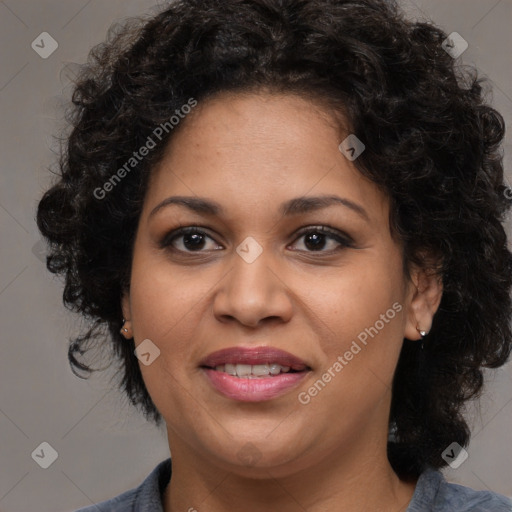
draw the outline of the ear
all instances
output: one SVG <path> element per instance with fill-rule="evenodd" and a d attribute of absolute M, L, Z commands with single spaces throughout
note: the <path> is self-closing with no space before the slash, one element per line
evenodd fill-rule
<path fill-rule="evenodd" d="M 411 275 L 409 286 L 409 297 L 404 335 L 406 339 L 415 340 L 420 340 L 421 336 L 417 329 L 428 332 L 431 330 L 433 318 L 439 306 L 442 297 L 443 289 L 442 278 L 438 272 L 424 268 L 415 268 Z"/>
<path fill-rule="evenodd" d="M 121 300 L 121 305 L 122 309 L 123 317 L 127 322 L 130 322 L 132 317 L 131 312 L 130 299 L 130 295 L 128 290 L 127 290 L 123 292 Z"/>

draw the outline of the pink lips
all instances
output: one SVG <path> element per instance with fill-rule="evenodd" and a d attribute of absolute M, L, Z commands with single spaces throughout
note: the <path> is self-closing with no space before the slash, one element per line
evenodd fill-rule
<path fill-rule="evenodd" d="M 271 347 L 263 346 L 250 348 L 234 347 L 225 349 L 214 352 L 207 356 L 199 365 L 214 368 L 219 365 L 226 364 L 246 364 L 253 365 L 271 363 L 276 363 L 285 366 L 289 366 L 293 369 L 299 371 L 306 369 L 307 365 L 303 361 L 291 354 L 285 351 Z"/>
<path fill-rule="evenodd" d="M 302 360 L 287 352 L 271 347 L 262 346 L 250 348 L 236 347 L 216 351 L 205 358 L 200 364 L 209 382 L 218 392 L 231 399 L 248 402 L 263 401 L 281 396 L 294 387 L 308 374 L 310 369 Z M 288 366 L 294 372 L 252 379 L 242 378 L 230 375 L 224 372 L 215 370 L 215 366 L 227 364 L 240 364 L 253 365 L 277 363 L 282 366 Z"/>

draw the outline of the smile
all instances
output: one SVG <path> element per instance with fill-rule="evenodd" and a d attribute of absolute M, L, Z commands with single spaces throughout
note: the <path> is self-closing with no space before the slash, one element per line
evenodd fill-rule
<path fill-rule="evenodd" d="M 290 371 L 290 366 L 283 366 L 277 363 L 272 363 L 270 364 L 259 364 L 255 365 L 243 364 L 233 364 L 217 365 L 215 368 L 216 371 L 224 372 L 232 376 L 235 376 L 241 378 L 262 378 L 270 376 L 275 376 L 281 373 L 286 373 Z M 293 373 L 296 370 L 292 370 Z"/>
<path fill-rule="evenodd" d="M 266 401 L 284 395 L 299 384 L 312 369 L 299 358 L 285 351 L 273 347 L 261 346 L 259 347 L 234 347 L 217 351 L 211 354 L 201 361 L 200 367 L 213 389 L 225 397 L 234 400 L 248 402 Z"/>

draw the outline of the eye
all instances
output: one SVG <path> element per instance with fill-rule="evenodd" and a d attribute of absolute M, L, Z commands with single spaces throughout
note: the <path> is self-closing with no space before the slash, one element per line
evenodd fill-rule
<path fill-rule="evenodd" d="M 341 249 L 354 246 L 353 240 L 348 236 L 336 230 L 330 229 L 325 226 L 317 226 L 315 227 L 309 227 L 304 229 L 299 232 L 299 238 L 297 239 L 304 238 L 303 245 L 307 248 L 306 252 L 325 252 L 327 253 Z M 323 250 L 326 246 L 328 240 L 330 240 L 332 248 L 331 250 Z"/>
<path fill-rule="evenodd" d="M 160 243 L 160 247 L 165 248 L 171 246 L 171 248 L 179 252 L 200 252 L 207 245 L 204 240 L 209 239 L 213 241 L 207 234 L 196 227 L 191 226 L 178 229 L 165 236 L 164 238 Z M 178 241 L 179 239 L 179 243 L 175 243 Z"/>
<path fill-rule="evenodd" d="M 301 238 L 304 238 L 303 246 L 306 247 L 305 252 L 322 252 L 327 253 L 348 247 L 354 247 L 354 242 L 350 237 L 336 230 L 323 226 L 316 226 L 302 229 L 298 234 L 299 235 L 295 242 Z M 208 235 L 197 226 L 183 227 L 170 233 L 164 237 L 160 244 L 161 249 L 170 247 L 174 250 L 180 252 L 204 252 L 203 249 L 212 250 L 218 250 L 223 247 L 215 244 L 208 249 L 208 245 L 207 240 L 214 242 L 213 238 Z M 332 248 L 329 250 L 323 250 L 328 244 L 330 241 Z"/>

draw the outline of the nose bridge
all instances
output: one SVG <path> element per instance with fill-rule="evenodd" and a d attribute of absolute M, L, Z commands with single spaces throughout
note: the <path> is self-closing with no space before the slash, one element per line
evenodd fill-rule
<path fill-rule="evenodd" d="M 237 254 L 233 259 L 234 266 L 231 278 L 231 284 L 241 289 L 238 292 L 249 292 L 248 296 L 264 295 L 269 292 L 269 287 L 273 287 L 273 278 L 275 278 L 269 267 L 272 267 L 272 251 L 267 247 L 265 248 L 252 237 L 247 237 L 236 249 Z"/>
<path fill-rule="evenodd" d="M 271 249 L 265 248 L 252 237 L 248 237 L 236 247 L 236 254 L 233 253 L 232 268 L 223 281 L 223 286 L 215 298 L 214 311 L 217 317 L 228 316 L 236 319 L 243 324 L 254 326 L 266 317 L 281 317 L 287 320 L 291 312 L 291 304 L 285 286 L 278 277 L 276 259 L 272 255 Z"/>

